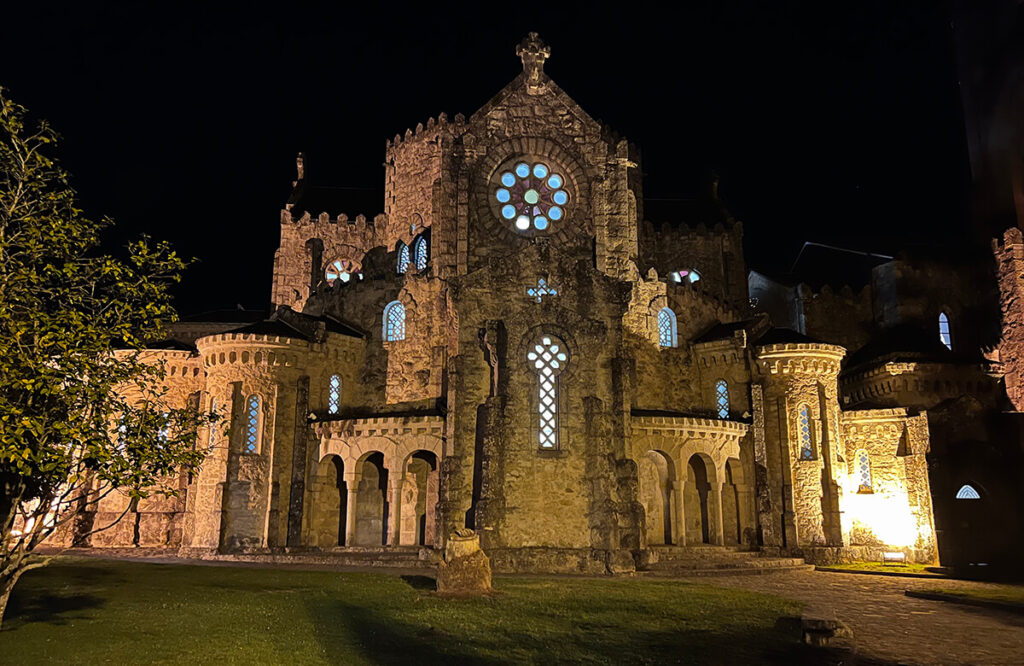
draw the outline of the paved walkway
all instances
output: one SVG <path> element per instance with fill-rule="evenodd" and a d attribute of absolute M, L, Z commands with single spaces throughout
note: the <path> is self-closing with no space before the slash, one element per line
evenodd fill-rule
<path fill-rule="evenodd" d="M 943 602 L 911 598 L 904 595 L 905 590 L 943 587 L 947 589 L 982 588 L 987 584 L 965 581 L 919 579 L 809 571 L 798 571 L 757 576 L 739 576 L 701 579 L 708 584 L 766 592 L 805 602 L 820 602 L 833 608 L 837 617 L 852 628 L 854 636 L 850 645 L 857 655 L 871 661 L 910 664 L 1024 664 L 1024 616 L 1006 612 Z"/>

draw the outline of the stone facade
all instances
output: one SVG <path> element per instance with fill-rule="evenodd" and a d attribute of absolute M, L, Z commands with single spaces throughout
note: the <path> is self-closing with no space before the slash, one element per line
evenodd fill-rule
<path fill-rule="evenodd" d="M 193 324 L 195 352 L 153 351 L 181 370 L 167 379 L 183 400 L 227 413 L 226 425 L 200 437 L 212 450 L 197 479 L 182 479 L 183 500 L 129 510 L 140 529 L 122 528 L 91 539 L 94 546 L 166 544 L 189 554 L 445 546 L 458 528 L 472 528 L 496 571 L 629 572 L 649 561 L 651 546 L 715 546 L 840 558 L 895 547 L 926 563 L 936 558 L 926 454 L 929 444 L 926 414 L 898 408 L 843 411 L 838 378 L 846 350 L 779 327 L 750 311 L 741 224 L 730 216 L 715 194 L 692 218 L 658 226 L 644 220 L 639 151 L 581 110 L 542 70 L 550 50 L 531 34 L 517 49 L 525 71 L 471 117 L 434 118 L 386 144 L 384 213 L 371 218 L 321 213 L 301 160 L 294 190 L 282 217 L 271 295 L 277 311 L 265 322 L 214 332 Z M 875 486 L 859 488 L 853 459 L 865 450 Z M 866 308 L 863 296 L 839 294 L 852 313 Z M 111 499 L 94 507 L 96 517 L 123 508 Z M 859 328 L 843 339 L 855 345 L 865 336 Z"/>

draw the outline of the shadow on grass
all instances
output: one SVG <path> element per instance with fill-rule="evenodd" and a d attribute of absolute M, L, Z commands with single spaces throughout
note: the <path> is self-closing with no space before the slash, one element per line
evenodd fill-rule
<path fill-rule="evenodd" d="M 4 617 L 3 631 L 12 631 L 25 624 L 41 622 L 56 625 L 62 625 L 80 616 L 73 614 L 83 610 L 101 608 L 106 600 L 90 594 L 61 595 L 48 593 L 38 593 L 27 589 L 21 594 L 16 587 L 9 600 Z"/>
<path fill-rule="evenodd" d="M 694 629 L 635 631 L 606 626 L 599 628 L 568 624 L 564 631 L 548 631 L 535 636 L 525 623 L 494 622 L 494 618 L 480 617 L 481 624 L 468 631 L 453 632 L 441 627 L 412 623 L 404 619 L 407 615 L 399 609 L 381 611 L 336 599 L 309 599 L 307 605 L 316 637 L 326 659 L 332 663 L 351 663 L 355 654 L 373 663 L 388 664 L 408 663 L 497 664 L 581 661 L 596 663 L 761 663 L 786 665 L 855 664 L 882 666 L 883 662 L 855 659 L 849 651 L 813 647 L 800 643 L 800 621 L 796 618 L 782 618 L 774 628 L 734 634 Z M 465 618 L 452 617 L 452 627 L 458 627 Z"/>
<path fill-rule="evenodd" d="M 414 589 L 421 591 L 434 591 L 436 587 L 436 582 L 434 578 L 428 576 L 418 575 L 404 575 L 400 578 Z"/>

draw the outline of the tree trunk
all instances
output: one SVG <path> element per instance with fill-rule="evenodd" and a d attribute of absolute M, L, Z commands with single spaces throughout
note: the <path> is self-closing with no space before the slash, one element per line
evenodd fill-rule
<path fill-rule="evenodd" d="M 25 569 L 18 568 L 11 574 L 0 577 L 0 628 L 2 628 L 5 611 L 12 591 L 16 583 Z"/>

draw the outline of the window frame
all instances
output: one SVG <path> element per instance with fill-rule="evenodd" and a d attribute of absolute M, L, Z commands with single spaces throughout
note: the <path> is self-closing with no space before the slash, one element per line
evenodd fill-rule
<path fill-rule="evenodd" d="M 656 325 L 658 344 L 660 348 L 678 348 L 678 319 L 676 313 L 669 306 L 664 306 L 658 310 L 656 321 Z M 670 344 L 665 344 L 662 328 L 662 317 L 667 314 L 669 327 Z"/>
<path fill-rule="evenodd" d="M 396 249 L 396 272 L 401 275 L 407 273 L 411 262 L 410 247 L 400 240 Z"/>
<path fill-rule="evenodd" d="M 342 380 L 340 373 L 335 372 L 329 375 L 327 385 L 327 413 L 330 415 L 336 415 L 339 413 L 341 404 Z M 337 384 L 335 387 L 335 380 L 337 380 Z"/>
<path fill-rule="evenodd" d="M 421 234 L 413 241 L 412 248 L 412 265 L 419 271 L 425 271 L 429 266 L 429 245 L 425 234 Z"/>
<path fill-rule="evenodd" d="M 257 455 L 261 454 L 263 435 L 263 413 L 264 402 L 260 393 L 252 393 L 245 398 L 245 416 L 242 443 L 242 454 L 247 455 Z"/>
<path fill-rule="evenodd" d="M 572 353 L 562 337 L 551 333 L 542 332 L 532 338 L 532 342 L 528 345 L 524 360 L 530 377 L 531 443 L 539 452 L 547 453 L 565 450 L 568 442 L 567 393 L 563 379 L 572 360 Z M 552 413 L 554 442 L 552 446 L 544 446 L 541 441 L 542 416 L 541 412 L 542 368 L 537 368 L 538 356 L 537 347 L 550 348 L 557 345 L 557 354 L 564 354 L 564 359 L 555 358 L 561 365 L 553 373 L 552 380 L 554 397 Z M 545 339 L 551 340 L 548 344 L 543 343 Z"/>
<path fill-rule="evenodd" d="M 814 425 L 815 421 L 809 404 L 802 402 L 797 405 L 796 416 L 796 432 L 799 445 L 798 454 L 798 460 L 803 461 L 813 461 L 817 459 L 815 443 L 815 429 Z M 807 424 L 806 441 L 804 436 L 803 423 L 805 419 Z"/>
<path fill-rule="evenodd" d="M 404 305 L 401 301 L 396 299 L 388 303 L 384 308 L 382 312 L 382 339 L 384 343 L 398 342 L 403 341 L 407 338 L 408 328 L 408 322 L 407 313 Z M 390 313 L 397 309 L 401 311 L 401 337 L 391 337 L 390 328 Z"/>
<path fill-rule="evenodd" d="M 941 310 L 938 316 L 939 336 L 940 341 L 948 350 L 952 351 L 953 342 L 951 329 L 952 329 L 951 319 L 946 310 Z M 946 331 L 942 331 L 944 327 Z"/>
<path fill-rule="evenodd" d="M 728 419 L 731 414 L 731 400 L 728 381 L 724 378 L 718 378 L 714 384 L 714 398 L 715 412 L 719 419 Z M 724 388 L 724 392 L 719 389 Z M 723 403 L 723 396 L 724 398 L 724 406 Z"/>
<path fill-rule="evenodd" d="M 858 494 L 874 494 L 873 481 L 873 475 L 871 467 L 870 455 L 866 449 L 862 448 L 855 451 L 854 456 L 854 470 Z M 866 472 L 867 484 L 864 483 L 865 477 Z"/>

